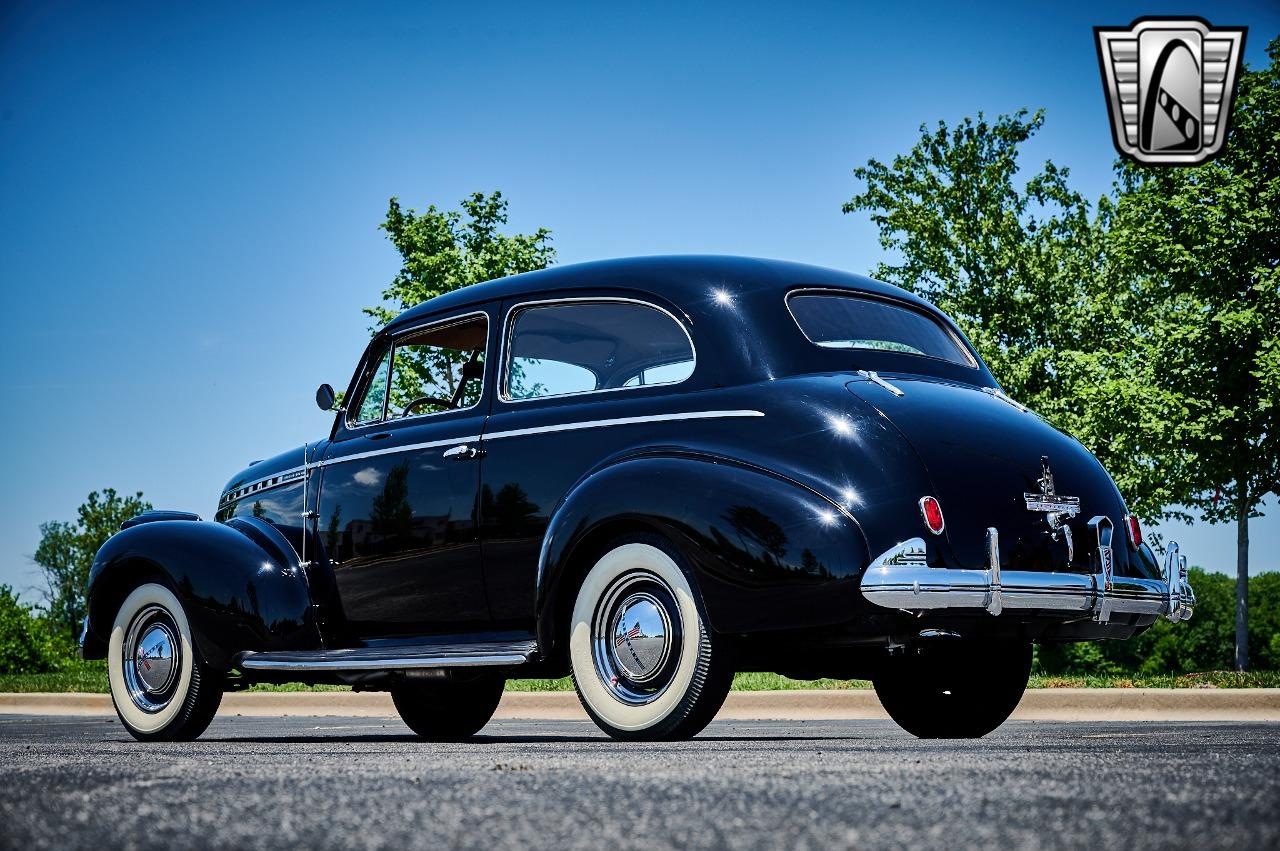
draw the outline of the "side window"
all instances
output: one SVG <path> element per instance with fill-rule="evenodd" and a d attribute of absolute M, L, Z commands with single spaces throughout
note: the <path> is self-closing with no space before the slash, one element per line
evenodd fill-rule
<path fill-rule="evenodd" d="M 571 302 L 519 309 L 513 316 L 504 384 L 504 399 L 519 400 L 623 388 L 629 386 L 678 383 L 693 372 L 694 354 L 690 340 L 682 326 L 668 314 L 653 307 L 635 303 L 602 301 L 598 302 Z"/>
<path fill-rule="evenodd" d="M 381 359 L 365 391 L 359 406 L 356 410 L 353 422 L 362 424 L 376 421 L 382 418 L 387 395 L 388 379 L 392 352 L 388 350 Z"/>
<path fill-rule="evenodd" d="M 428 414 L 471 407 L 479 402 L 481 396 L 487 335 L 487 317 L 481 314 L 458 322 L 435 327 L 409 336 L 395 344 L 387 419 L 391 419 Z"/>

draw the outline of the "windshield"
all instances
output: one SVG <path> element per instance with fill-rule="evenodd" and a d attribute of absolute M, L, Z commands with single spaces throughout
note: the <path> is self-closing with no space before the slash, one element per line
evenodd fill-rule
<path fill-rule="evenodd" d="M 969 367 L 976 367 L 975 362 L 957 338 L 946 328 L 926 314 L 876 298 L 830 293 L 798 293 L 788 298 L 788 305 L 796 322 L 810 341 L 825 348 L 865 349 L 930 357 Z"/>

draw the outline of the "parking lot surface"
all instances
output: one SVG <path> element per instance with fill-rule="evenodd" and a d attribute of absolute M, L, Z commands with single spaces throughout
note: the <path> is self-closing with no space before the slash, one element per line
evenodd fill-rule
<path fill-rule="evenodd" d="M 418 742 L 396 718 L 219 717 L 199 742 L 142 746 L 129 738 L 115 719 L 0 716 L 0 845 L 11 848 L 453 848 L 500 849 L 833 848 L 1280 848 L 1280 725 L 1260 723 L 1121 723 L 1011 722 L 982 741 L 918 741 L 883 721 L 718 721 L 694 741 L 629 745 L 610 741 L 587 722 L 493 721 L 474 742 L 443 745 Z"/>

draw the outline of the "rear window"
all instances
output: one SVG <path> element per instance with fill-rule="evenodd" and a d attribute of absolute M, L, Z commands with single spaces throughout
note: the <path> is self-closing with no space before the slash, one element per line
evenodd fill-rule
<path fill-rule="evenodd" d="M 899 353 L 935 358 L 968 367 L 976 366 L 971 356 L 951 332 L 931 317 L 912 309 L 874 298 L 828 293 L 798 293 L 789 297 L 788 305 L 799 327 L 810 341 L 825 348 L 860 349 Z"/>

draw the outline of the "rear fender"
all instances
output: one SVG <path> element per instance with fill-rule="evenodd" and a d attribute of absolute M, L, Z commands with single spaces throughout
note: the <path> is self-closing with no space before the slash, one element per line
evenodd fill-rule
<path fill-rule="evenodd" d="M 320 637 L 313 619 L 306 577 L 292 546 L 272 524 L 258 518 L 236 518 L 224 524 L 177 519 L 131 525 L 109 538 L 96 556 L 89 578 L 87 620 L 82 652 L 86 658 L 103 658 L 118 606 L 131 589 L 147 581 L 161 581 L 176 593 L 186 609 L 200 651 L 210 664 L 224 669 L 235 654 L 248 650 L 308 649 L 320 646 Z"/>
<path fill-rule="evenodd" d="M 680 549 L 692 566 L 712 628 L 725 634 L 835 624 L 850 619 L 858 603 L 857 575 L 869 560 L 862 532 L 848 512 L 821 495 L 785 477 L 723 458 L 683 455 L 633 457 L 597 471 L 579 483 L 552 516 L 543 544 L 538 569 L 536 608 L 540 646 L 549 650 L 562 638 L 579 582 L 607 545 L 621 533 L 643 529 L 661 532 Z"/>

